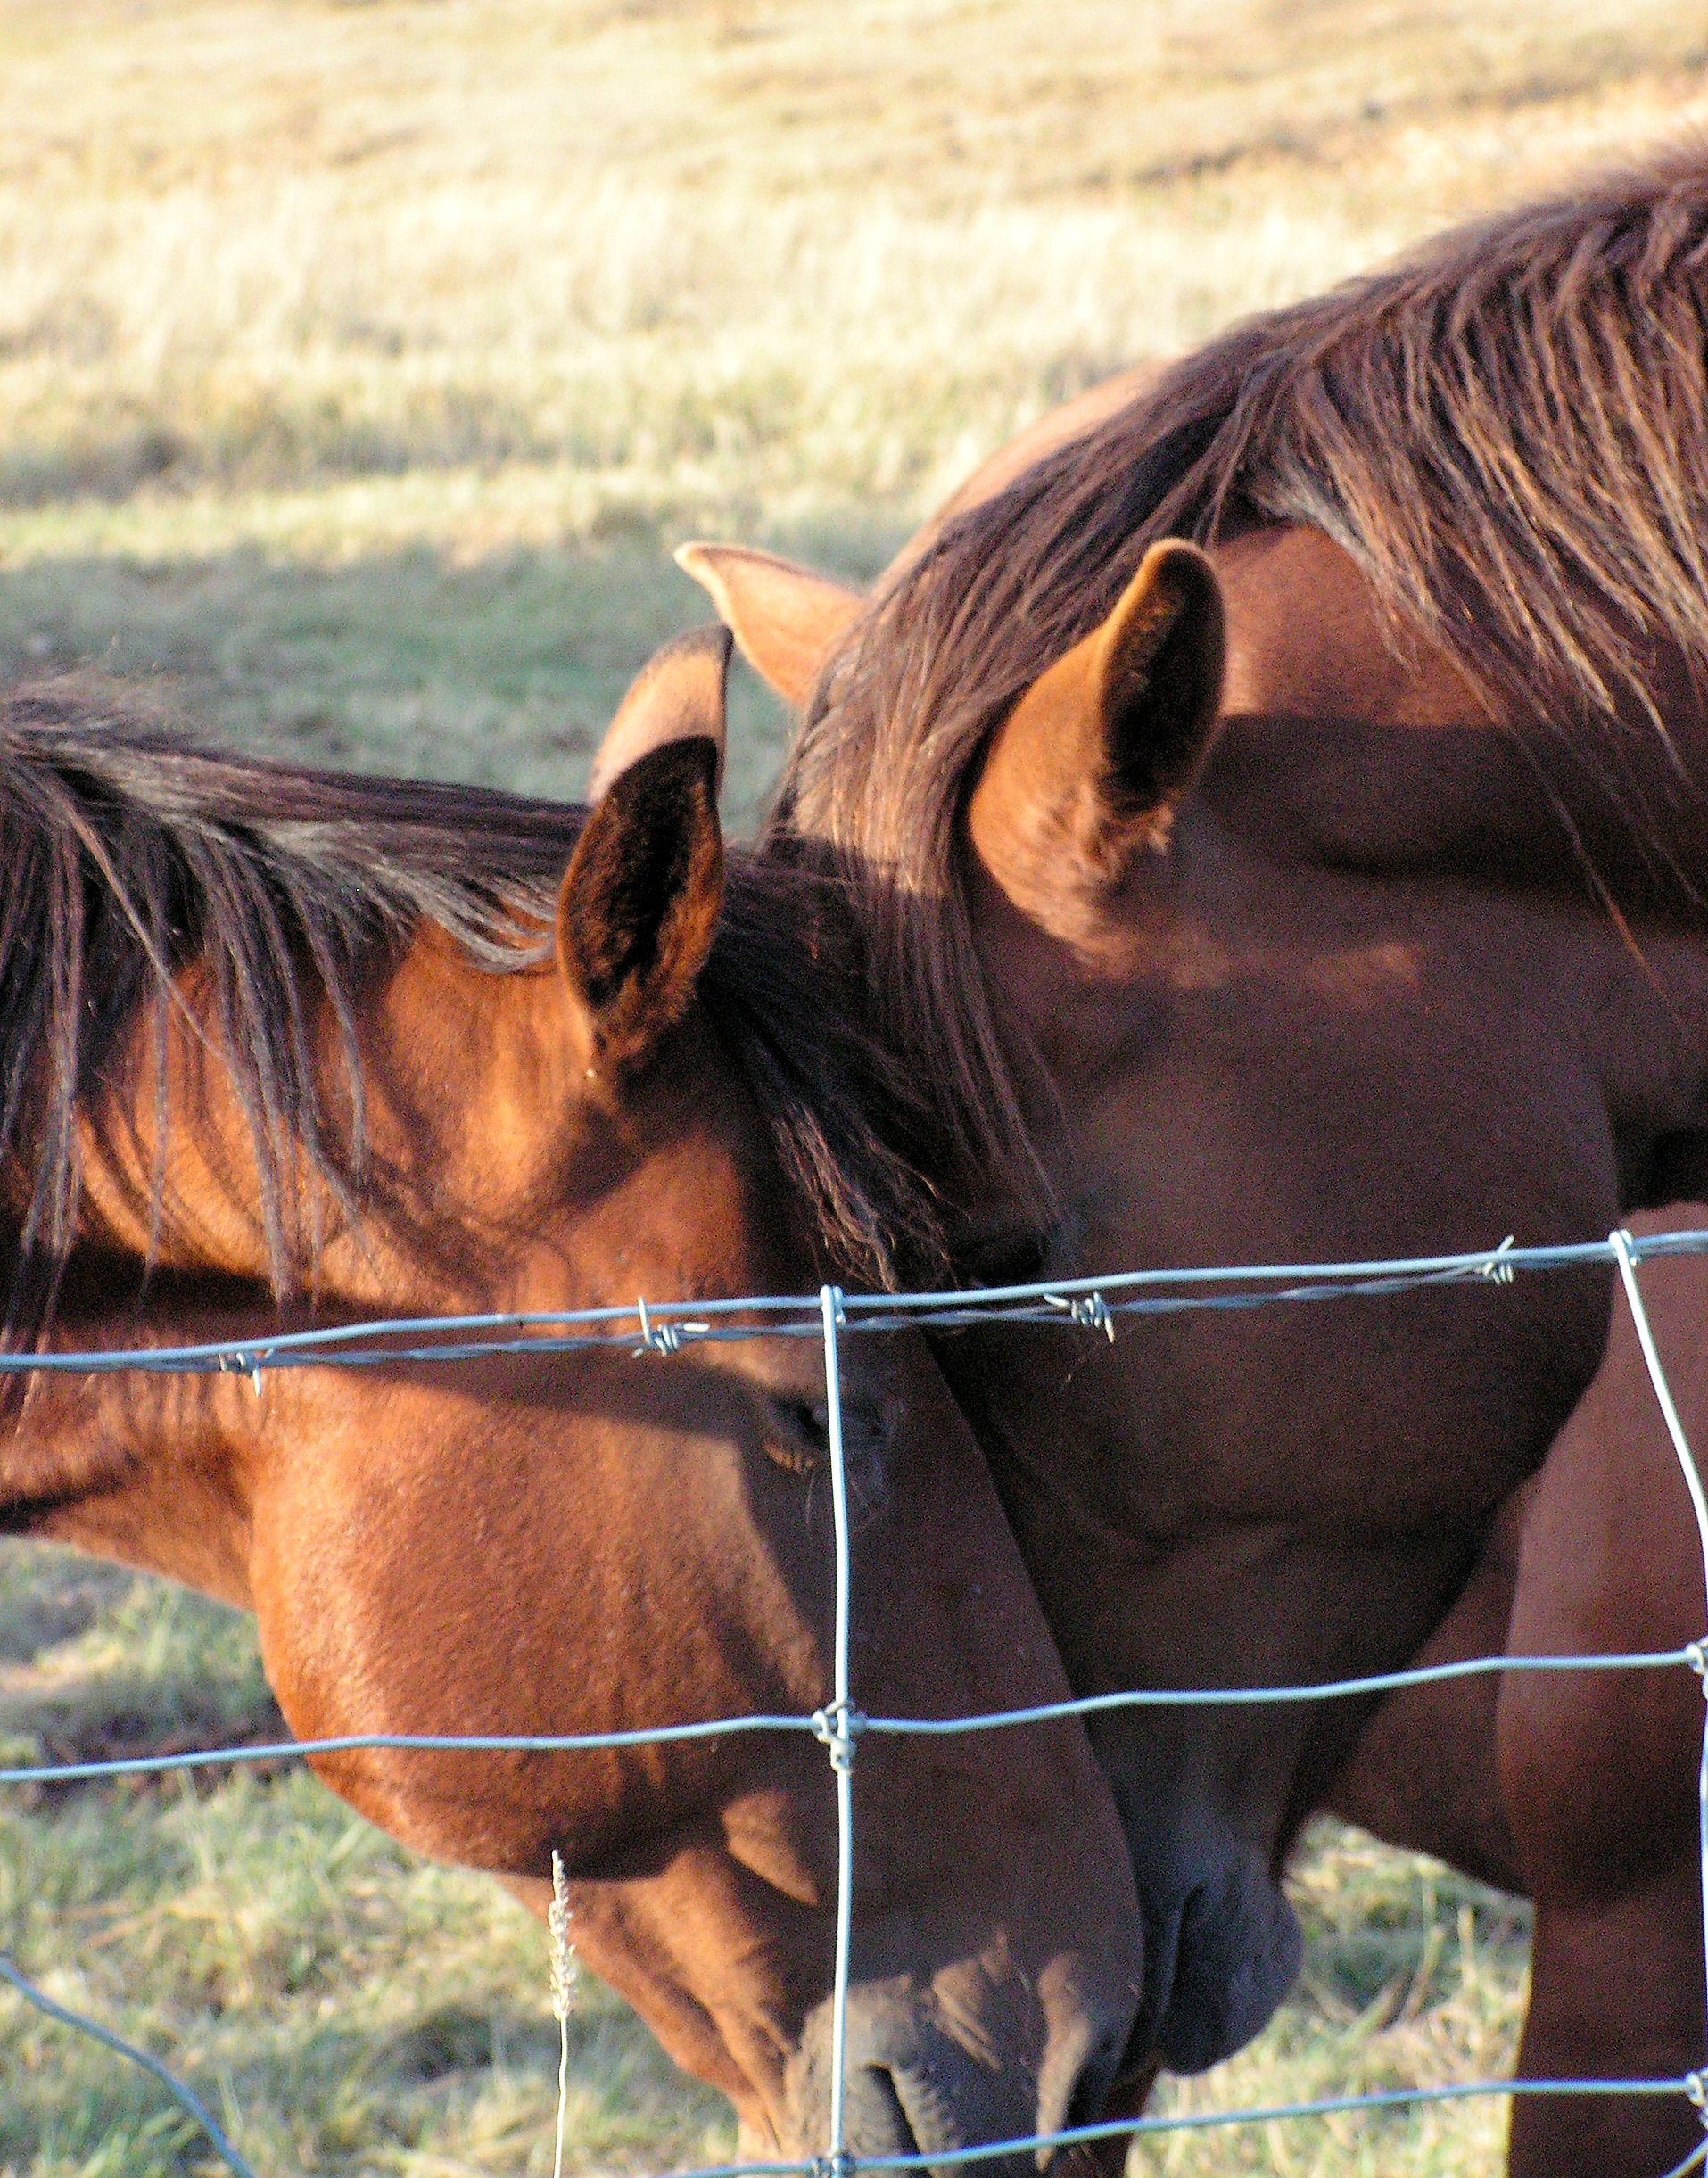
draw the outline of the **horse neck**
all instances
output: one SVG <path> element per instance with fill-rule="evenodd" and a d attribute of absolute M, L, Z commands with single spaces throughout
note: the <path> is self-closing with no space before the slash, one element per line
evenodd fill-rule
<path fill-rule="evenodd" d="M 1649 651 L 1643 689 L 1621 691 L 1613 716 L 1596 714 L 1564 689 L 1503 703 L 1478 686 L 1447 651 L 1397 626 L 1353 560 L 1320 531 L 1262 527 L 1218 548 L 1215 556 L 1229 615 L 1224 729 L 1204 788 L 1217 816 L 1260 829 L 1278 848 L 1310 860 L 1377 871 L 1448 874 L 1553 892 L 1602 909 L 1697 928 L 1708 891 L 1708 705 L 1686 659 L 1663 648 Z"/>
<path fill-rule="evenodd" d="M 1621 1161 L 1619 1208 L 1666 1198 L 1657 1188 L 1699 1187 L 1708 1150 L 1708 718 L 1681 661 L 1654 657 L 1652 692 L 1668 734 L 1643 717 L 1605 721 L 1498 714 L 1445 652 L 1396 636 L 1352 560 L 1319 532 L 1252 531 L 1215 551 L 1228 606 L 1228 664 L 1221 730 L 1200 787 L 1181 809 L 1169 856 L 1143 859 L 1084 945 L 1058 941 L 1017 908 L 972 855 L 963 864 L 973 936 L 1019 1093 L 1050 1170 L 1072 1166 L 1073 1110 L 1098 1082 L 1120 1078 L 1196 1002 L 1259 1007 L 1266 994 L 1321 1024 L 1324 1049 L 1348 1035 L 1347 1021 L 1411 1005 L 1413 992 L 1449 986 L 1462 1010 L 1498 1006 L 1525 961 L 1525 991 L 1555 993 L 1554 1033 L 1594 1079 Z M 975 1171 L 958 1177 L 957 1192 L 987 1200 Z"/>
<path fill-rule="evenodd" d="M 163 1019 L 142 1017 L 109 1088 L 78 1114 L 81 1209 L 77 1254 L 137 1262 L 181 1277 L 276 1283 L 283 1297 L 335 1297 L 350 1306 L 436 1307 L 472 1302 L 482 1276 L 460 1242 L 500 1230 L 538 1189 L 559 1147 L 557 1116 L 568 1109 L 570 1053 L 557 978 L 529 968 L 507 976 L 483 970 L 444 932 L 425 926 L 398 956 L 373 963 L 351 993 L 348 1030 L 320 979 L 305 967 L 299 980 L 322 1156 L 296 1138 L 279 1143 L 274 1162 L 284 1261 L 270 1246 L 257 1115 L 244 1105 L 223 1056 L 214 978 L 201 962 L 178 978 Z"/>
<path fill-rule="evenodd" d="M 165 1024 L 163 1068 L 157 1020 L 141 1020 L 106 1089 L 78 1118 L 81 1192 L 75 1243 L 63 1266 L 47 1343 L 61 1351 L 229 1341 L 316 1320 L 526 1304 L 524 1233 L 559 1137 L 567 1045 L 556 975 L 482 973 L 438 932 L 425 931 L 352 994 L 367 1138 L 359 1181 L 339 1197 L 293 1144 L 285 1154 L 287 1275 L 276 1291 L 251 1123 L 220 1059 L 213 980 L 199 967 L 179 977 Z M 288 1382 L 119 1373 L 35 1377 L 0 1425 L 0 1529 L 57 1538 L 246 1605 L 252 1480 L 297 1402 Z M 334 1156 L 351 1168 L 353 1103 L 342 1033 L 325 989 L 304 976 L 305 1018 Z"/>

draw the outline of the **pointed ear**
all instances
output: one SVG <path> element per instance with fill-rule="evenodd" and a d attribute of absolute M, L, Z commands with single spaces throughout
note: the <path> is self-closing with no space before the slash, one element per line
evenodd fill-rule
<path fill-rule="evenodd" d="M 559 890 L 557 928 L 558 964 L 591 1057 L 615 1068 L 639 1065 L 684 1011 L 711 948 L 722 898 L 724 861 L 716 806 L 717 744 L 699 736 L 667 742 L 639 757 L 614 778 L 584 828 Z"/>
<path fill-rule="evenodd" d="M 861 594 L 766 552 L 730 545 L 690 543 L 677 549 L 677 563 L 708 591 L 722 620 L 731 631 L 745 657 L 776 694 L 795 708 L 803 705 L 827 656 L 866 602 Z"/>
<path fill-rule="evenodd" d="M 968 807 L 968 826 L 975 852 L 1011 896 L 1048 927 L 1086 899 L 1119 885 L 1140 851 L 1165 846 L 1175 807 L 1197 780 L 1215 734 L 1224 663 L 1224 613 L 1217 578 L 1207 557 L 1193 545 L 1168 539 L 1153 545 L 1108 620 L 1044 673 L 996 731 Z"/>
<path fill-rule="evenodd" d="M 716 788 L 722 788 L 726 714 L 725 691 L 731 638 L 725 627 L 710 624 L 689 631 L 657 652 L 632 682 L 604 738 L 591 767 L 586 799 L 598 804 L 621 772 L 651 750 L 681 738 L 710 738 L 716 749 Z"/>

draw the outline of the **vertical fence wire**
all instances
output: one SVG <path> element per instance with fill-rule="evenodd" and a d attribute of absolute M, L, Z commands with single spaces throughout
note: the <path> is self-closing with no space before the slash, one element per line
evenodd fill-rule
<path fill-rule="evenodd" d="M 847 2004 L 850 1973 L 853 1891 L 853 1767 L 854 1749 L 850 1667 L 852 1574 L 837 1333 L 843 1313 L 840 1290 L 827 1284 L 820 1292 L 836 1564 L 832 1707 L 825 1737 L 835 1777 L 837 1821 L 837 1884 L 835 1962 L 832 2003 L 828 2164 L 838 2178 L 849 2166 L 845 2141 Z"/>
<path fill-rule="evenodd" d="M 1623 1229 L 1614 1231 L 1609 1237 L 1652 1387 L 1684 1480 L 1696 1518 L 1704 1572 L 1704 1609 L 1708 1613 L 1708 1497 L 1670 1390 L 1637 1277 L 1632 1234 Z M 1704 1947 L 1704 1994 L 1708 1998 L 1708 1716 L 1705 1712 L 1698 1778 L 1698 1837 Z M 1690 2098 L 1708 2124 L 1708 2100 L 1704 2096 L 1704 2071 L 1690 2074 Z M 1708 1642 L 1694 1644 L 1693 1663 L 1708 1697 Z M 1708 2050 L 1704 2051 L 1704 2066 L 1708 2068 Z"/>

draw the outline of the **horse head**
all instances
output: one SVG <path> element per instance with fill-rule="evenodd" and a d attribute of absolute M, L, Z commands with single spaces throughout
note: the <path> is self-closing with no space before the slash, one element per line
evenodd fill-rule
<path fill-rule="evenodd" d="M 642 677 L 611 730 L 590 813 L 280 772 L 90 730 L 74 712 L 4 738 L 17 852 L 49 851 L 40 811 L 106 764 L 78 821 L 155 849 L 179 874 L 171 933 L 149 928 L 145 887 L 102 904 L 102 940 L 134 974 L 136 1000 L 73 1106 L 82 1164 L 47 1342 L 171 1345 L 386 1316 L 495 1315 L 813 1292 L 837 1267 L 796 1176 L 813 1123 L 788 1072 L 831 1004 L 802 947 L 808 902 L 724 854 L 716 802 L 725 638 L 678 645 Z M 256 1611 L 269 1679 L 299 1736 L 616 1734 L 723 1717 L 809 1717 L 832 1702 L 835 1602 L 826 1395 L 819 1340 L 765 1333 L 764 1312 L 720 1316 L 676 1353 L 635 1352 L 635 1337 L 433 1361 L 403 1339 L 362 1369 L 310 1366 L 244 1378 L 43 1378 L 0 1449 L 4 1522 L 194 1580 Z M 540 1906 L 555 1849 L 567 1865 L 577 1949 L 638 2008 L 677 2059 L 730 2094 L 754 2148 L 813 2157 L 827 2146 L 837 1867 L 832 1766 L 811 1733 L 739 1729 L 705 1739 L 581 1753 L 357 1750 L 314 1759 L 352 1805 L 419 1851 L 485 1869 Z M 1095 2113 L 1130 2023 L 1140 1974 L 1131 1877 L 1115 1811 L 1082 1730 L 1071 1722 L 1012 1734 L 857 1742 L 846 2142 L 855 2153 L 926 2154 L 1056 2127 Z M 934 1718 L 1061 1698 L 1069 1688 L 983 1462 L 918 1336 L 845 1337 L 841 1416 L 853 1507 L 852 1688 L 866 1712 Z M 221 995 L 215 928 L 191 884 L 184 828 L 224 900 L 278 919 L 295 1013 Z M 269 1143 L 239 1091 L 257 1051 L 287 1079 L 270 1108 L 316 1114 L 275 1165 L 278 1230 L 316 1241 L 279 1275 L 259 1208 Z M 24 1170 L 53 1146 L 19 1137 Z"/>
<path fill-rule="evenodd" d="M 1513 221 L 1507 285 L 1491 282 L 1481 235 L 1361 288 L 1241 328 L 994 484 L 909 548 L 868 597 L 720 546 L 688 554 L 749 659 L 802 714 L 766 852 L 826 858 L 870 936 L 866 1018 L 935 1091 L 915 1155 L 943 1192 L 961 1273 L 975 1280 L 1414 1255 L 1601 1234 L 1621 1211 L 1699 1190 L 1708 1140 L 1708 951 L 1702 946 L 1703 620 L 1663 580 L 1642 465 L 1559 450 L 1520 368 L 1477 411 L 1511 476 L 1559 456 L 1546 506 L 1454 467 L 1473 439 L 1458 340 L 1529 358 L 1535 332 L 1509 300 L 1554 281 L 1589 359 L 1654 349 L 1648 313 L 1698 311 L 1701 266 L 1668 238 L 1702 228 L 1700 163 Z M 1505 1497 L 1534 1470 L 1593 1369 L 1607 1325 L 1607 1280 L 1586 1271 L 1490 1295 L 1415 1292 L 1306 1317 L 1287 1309 L 1135 1317 L 1114 1345 L 1064 1356 L 1060 1337 L 994 1323 L 940 1348 L 942 1365 L 987 1456 L 1076 1688 L 1308 1682 L 1401 1665 L 1442 1620 Z M 1280 2001 L 1300 1953 L 1279 1877 L 1300 1824 L 1339 1788 L 1363 1721 L 1350 1706 L 1300 1705 L 1100 1720 L 1093 1733 L 1121 1805 L 1145 1918 L 1145 1993 L 1133 2055 L 1190 2067 L 1237 2046 Z M 1656 236 L 1641 311 L 1614 282 L 1574 285 L 1608 198 Z M 1699 347 L 1680 348 L 1672 400 L 1695 418 L 1705 411 Z M 1615 538 L 1595 497 L 1608 467 L 1633 503 Z M 1601 392 L 1584 403 L 1602 421 L 1629 405 Z M 1691 435 L 1668 454 L 1686 469 L 1708 442 Z"/>

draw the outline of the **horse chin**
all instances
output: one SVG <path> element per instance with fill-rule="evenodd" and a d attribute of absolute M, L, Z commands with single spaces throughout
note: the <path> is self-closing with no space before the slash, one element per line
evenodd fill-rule
<path fill-rule="evenodd" d="M 1237 2051 L 1262 2030 L 1294 1984 L 1301 1962 L 1303 1943 L 1298 1922 L 1282 1892 L 1255 1857 L 1238 1860 L 1190 1892 L 1168 1920 L 1160 1926 L 1145 1919 L 1146 1966 L 1156 1960 L 1161 1985 L 1146 1989 L 1146 2012 L 1154 2024 L 1146 2039 L 1143 2017 L 1135 2040 L 1148 2039 L 1148 2048 L 1171 2072 L 1200 2073 Z"/>
<path fill-rule="evenodd" d="M 850 1996 L 844 2108 L 844 2144 L 855 2157 L 928 2156 L 1031 2133 L 1036 2123 L 1031 2112 L 1014 2107 L 1008 2068 L 1000 2072 L 975 2058 L 904 1998 L 892 1998 L 887 1991 L 855 1991 Z M 812 2018 L 790 2068 L 789 2091 L 795 2154 L 823 2154 L 828 2140 L 830 2009 L 826 2003 Z M 1036 2178 L 1036 2162 L 1029 2153 L 981 2162 L 980 2169 L 997 2178 Z M 951 2178 L 957 2166 L 946 2166 L 940 2178 Z"/>

